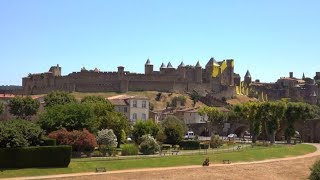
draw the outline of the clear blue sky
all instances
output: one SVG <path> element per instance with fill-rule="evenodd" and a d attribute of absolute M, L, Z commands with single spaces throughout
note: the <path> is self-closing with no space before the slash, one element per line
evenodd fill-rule
<path fill-rule="evenodd" d="M 80 70 L 84 65 L 88 70 L 97 67 L 104 71 L 116 71 L 116 67 L 120 65 L 125 66 L 128 71 L 143 72 L 146 59 L 150 58 L 157 70 L 161 63 L 170 61 L 176 67 L 182 60 L 187 64 L 195 65 L 198 60 L 203 67 L 211 56 L 218 60 L 228 58 L 235 58 L 236 70 L 243 77 L 246 70 L 250 70 L 252 76 L 267 82 L 274 81 L 281 76 L 287 76 L 289 71 L 294 71 L 297 77 L 301 77 L 303 72 L 308 76 L 313 77 L 316 71 L 320 71 L 320 0 L 260 0 L 224 0 L 220 1 L 208 0 L 113 0 L 49 0 L 0 0 L 0 85 L 21 84 L 21 78 L 31 73 L 48 71 L 51 65 L 60 64 L 64 74 Z"/>

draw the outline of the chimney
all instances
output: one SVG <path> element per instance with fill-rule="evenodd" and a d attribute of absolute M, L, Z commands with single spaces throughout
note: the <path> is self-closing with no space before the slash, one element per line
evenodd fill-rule
<path fill-rule="evenodd" d="M 290 72 L 289 74 L 290 76 L 288 77 L 293 78 L 293 72 Z"/>

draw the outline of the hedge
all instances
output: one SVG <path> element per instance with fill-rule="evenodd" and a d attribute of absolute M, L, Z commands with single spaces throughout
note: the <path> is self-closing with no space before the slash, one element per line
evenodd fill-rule
<path fill-rule="evenodd" d="M 184 149 L 185 150 L 192 150 L 199 149 L 200 147 L 200 142 L 195 140 L 184 140 L 180 142 L 180 148 Z"/>
<path fill-rule="evenodd" d="M 201 143 L 200 146 L 201 149 L 209 149 L 209 144 Z"/>
<path fill-rule="evenodd" d="M 13 148 L 0 148 L 0 168 L 4 169 L 13 168 L 23 168 L 46 167 L 68 167 L 71 159 L 71 154 L 72 146 L 39 146 L 35 147 Z"/>
<path fill-rule="evenodd" d="M 41 141 L 41 146 L 56 146 L 56 140 L 51 138 L 45 138 L 41 139 L 42 143 Z"/>

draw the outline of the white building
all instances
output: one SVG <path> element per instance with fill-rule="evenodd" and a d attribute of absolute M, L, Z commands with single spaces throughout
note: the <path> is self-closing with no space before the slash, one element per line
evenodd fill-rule
<path fill-rule="evenodd" d="M 107 99 L 115 106 L 115 110 L 122 113 L 126 115 L 128 119 L 132 124 L 136 122 L 136 120 L 145 120 L 149 119 L 149 101 L 147 97 L 130 96 L 126 95 L 120 95 L 116 96 L 112 96 Z"/>
<path fill-rule="evenodd" d="M 185 111 L 184 114 L 184 118 L 183 118 L 186 125 L 195 124 L 205 124 L 208 120 L 208 116 L 206 114 L 202 116 L 202 115 L 199 114 L 197 109 L 191 109 L 193 110 Z"/>

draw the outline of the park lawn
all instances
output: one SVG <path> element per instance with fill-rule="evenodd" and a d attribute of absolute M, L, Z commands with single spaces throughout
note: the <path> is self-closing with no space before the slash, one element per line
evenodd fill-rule
<path fill-rule="evenodd" d="M 297 156 L 309 153 L 316 151 L 316 148 L 314 146 L 305 144 L 291 145 L 276 145 L 269 147 L 259 147 L 249 148 L 241 151 L 235 152 L 217 153 L 213 154 L 201 155 L 187 155 L 175 156 L 155 157 L 136 159 L 110 160 L 105 159 L 101 158 L 95 159 L 76 159 L 72 160 L 68 168 L 32 168 L 26 169 L 4 170 L 0 171 L 0 178 L 11 177 L 36 176 L 43 175 L 64 174 L 71 173 L 90 172 L 94 172 L 96 167 L 106 167 L 108 171 L 116 170 L 133 169 L 149 168 L 158 167 L 171 167 L 178 166 L 197 165 L 201 165 L 203 161 L 206 157 L 209 157 L 211 163 L 221 163 L 223 159 L 227 159 L 233 162 L 244 162 L 257 161 L 276 158 L 281 158 L 288 157 Z"/>

